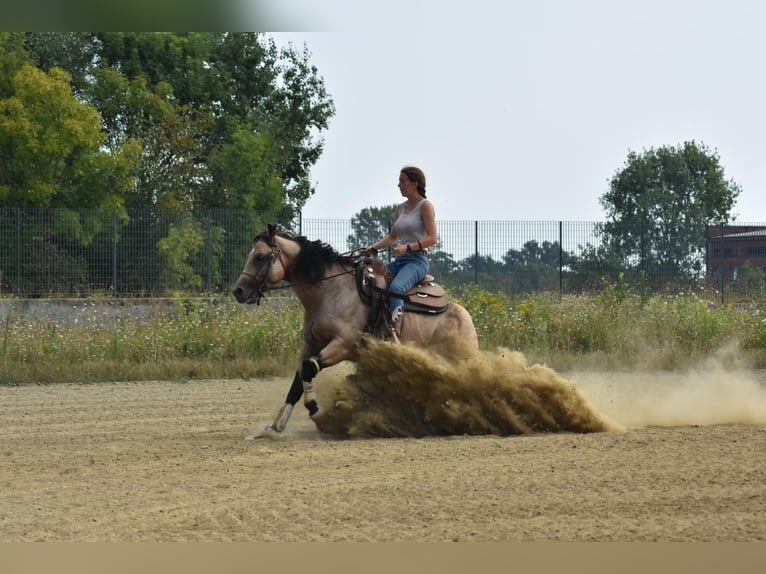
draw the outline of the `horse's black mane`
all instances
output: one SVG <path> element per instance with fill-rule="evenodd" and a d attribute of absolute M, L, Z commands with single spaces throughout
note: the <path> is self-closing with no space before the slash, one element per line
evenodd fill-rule
<path fill-rule="evenodd" d="M 297 242 L 301 248 L 290 269 L 298 281 L 310 283 L 317 283 L 324 279 L 328 268 L 334 264 L 338 264 L 347 269 L 352 269 L 357 261 L 355 257 L 338 253 L 332 246 L 320 240 L 310 240 L 304 236 L 294 236 L 285 232 L 279 232 L 275 234 L 283 238 Z M 268 233 L 265 232 L 256 237 L 256 241 L 261 240 L 268 242 Z"/>

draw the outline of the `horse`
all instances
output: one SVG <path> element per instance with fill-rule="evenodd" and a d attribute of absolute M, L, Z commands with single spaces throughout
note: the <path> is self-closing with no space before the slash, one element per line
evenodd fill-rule
<path fill-rule="evenodd" d="M 291 287 L 304 308 L 303 343 L 294 378 L 285 400 L 271 425 L 266 426 L 264 432 L 283 432 L 297 402 L 304 396 L 304 404 L 312 420 L 319 412 L 313 380 L 320 371 L 344 361 L 357 361 L 359 346 L 369 332 L 371 308 L 369 289 L 383 291 L 379 286 L 360 287 L 359 277 L 361 254 L 339 253 L 327 243 L 277 231 L 276 225 L 268 224 L 266 230 L 254 238 L 243 270 L 231 291 L 239 304 L 258 304 L 268 290 L 278 288 L 283 280 Z M 459 304 L 449 301 L 437 312 L 406 311 L 398 335 L 401 343 L 427 345 L 460 337 L 471 347 L 478 348 L 478 338 L 471 315 Z M 371 273 L 372 268 L 362 264 L 365 272 Z"/>

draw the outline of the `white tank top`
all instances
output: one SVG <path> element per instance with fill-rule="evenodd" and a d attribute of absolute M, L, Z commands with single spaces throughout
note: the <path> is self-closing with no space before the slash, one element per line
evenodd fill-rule
<path fill-rule="evenodd" d="M 425 237 L 426 233 L 425 225 L 421 216 L 421 209 L 427 200 L 423 199 L 408 213 L 405 213 L 406 202 L 400 205 L 399 211 L 399 215 L 394 224 L 396 230 L 402 243 L 415 243 Z"/>

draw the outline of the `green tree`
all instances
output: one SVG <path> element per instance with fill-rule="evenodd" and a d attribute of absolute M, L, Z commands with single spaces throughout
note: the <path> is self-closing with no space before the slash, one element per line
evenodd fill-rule
<path fill-rule="evenodd" d="M 512 291 L 518 293 L 545 290 L 557 290 L 560 286 L 560 266 L 568 260 L 569 254 L 561 251 L 559 242 L 544 241 L 540 245 L 535 239 L 525 242 L 520 250 L 509 249 L 503 257 L 504 269 L 510 274 Z"/>
<path fill-rule="evenodd" d="M 606 242 L 595 245 L 591 243 L 579 247 L 577 254 L 571 254 L 567 259 L 564 275 L 566 283 L 565 292 L 577 293 L 597 291 L 608 285 L 613 285 L 618 283 L 622 274 L 624 282 L 625 261 L 618 257 Z M 599 235 L 603 233 L 604 223 L 599 223 L 593 232 Z M 629 277 L 634 285 L 641 285 L 641 276 Z M 633 273 L 639 273 L 641 269 L 635 268 Z"/>
<path fill-rule="evenodd" d="M 0 32 L 0 99 L 7 98 L 13 95 L 14 91 L 12 84 L 13 79 L 22 66 L 29 61 L 30 57 L 24 46 L 24 33 L 18 33 Z"/>
<path fill-rule="evenodd" d="M 184 129 L 188 132 L 170 139 L 164 147 L 183 174 L 179 181 L 187 180 L 190 204 L 197 208 L 265 206 L 272 210 L 276 201 L 284 210 L 299 211 L 314 191 L 310 181 L 310 169 L 317 161 L 323 148 L 322 133 L 334 113 L 334 106 L 315 67 L 309 63 L 310 54 L 305 50 L 299 53 L 291 47 L 279 50 L 271 38 L 256 33 L 101 33 L 96 36 L 100 46 L 100 67 L 116 70 L 130 82 L 142 81 L 144 90 L 161 98 L 181 120 L 173 123 L 169 119 L 161 132 Z M 144 108 L 145 98 L 134 102 L 133 111 L 130 106 L 116 107 L 113 126 L 131 130 L 143 124 L 123 121 L 137 112 L 151 123 L 130 136 L 142 141 L 156 114 Z M 96 107 L 112 103 L 111 90 L 103 89 Z M 154 197 L 153 186 L 149 185 L 144 198 Z"/>
<path fill-rule="evenodd" d="M 43 71 L 58 67 L 69 70 L 76 96 L 99 110 L 107 136 L 105 145 L 113 151 L 130 142 L 140 143 L 141 153 L 135 188 L 125 202 L 128 206 L 172 209 L 264 206 L 297 213 L 314 192 L 309 171 L 321 155 L 324 143 L 321 134 L 336 111 L 307 49 L 277 48 L 272 38 L 260 33 L 160 33 L 116 32 L 94 33 L 48 32 L 26 34 L 26 48 Z"/>
<path fill-rule="evenodd" d="M 23 44 L 26 50 L 31 54 L 39 68 L 46 71 L 56 67 L 66 70 L 72 78 L 73 91 L 76 97 L 83 98 L 86 89 L 90 82 L 89 75 L 93 68 L 97 45 L 94 41 L 94 35 L 90 33 L 70 32 L 29 32 L 23 35 Z"/>
<path fill-rule="evenodd" d="M 138 155 L 135 146 L 124 146 L 113 154 L 101 148 L 105 139 L 98 112 L 72 96 L 69 75 L 61 69 L 53 68 L 47 73 L 29 64 L 23 64 L 11 80 L 12 95 L 0 101 L 0 206 L 69 207 L 121 207 L 123 194 L 132 186 L 132 169 Z"/>
<path fill-rule="evenodd" d="M 689 141 L 678 147 L 668 146 L 637 153 L 630 152 L 624 167 L 615 174 L 610 181 L 608 190 L 599 200 L 609 218 L 604 230 L 609 237 L 609 250 L 629 267 L 631 261 L 639 261 L 643 271 L 654 277 L 671 276 L 698 277 L 704 264 L 705 230 L 708 224 L 727 222 L 736 199 L 741 190 L 733 180 L 726 178 L 717 152 L 711 152 L 705 145 Z"/>
<path fill-rule="evenodd" d="M 453 255 L 441 249 L 441 241 L 429 252 L 429 273 L 436 278 L 437 282 L 443 283 L 458 269 L 458 263 L 455 262 Z"/>
<path fill-rule="evenodd" d="M 494 259 L 491 255 L 485 255 L 475 254 L 462 260 L 457 263 L 457 268 L 462 271 L 469 271 L 481 273 L 503 273 L 503 263 Z"/>
<path fill-rule="evenodd" d="M 524 243 L 521 250 L 509 249 L 503 257 L 504 266 L 508 272 L 515 272 L 526 266 L 535 263 L 549 266 L 558 269 L 562 255 L 558 241 L 550 242 L 545 240 L 541 245 L 535 240 L 531 240 Z"/>
<path fill-rule="evenodd" d="M 130 144 L 141 144 L 141 158 L 136 170 L 136 185 L 124 196 L 127 207 L 170 209 L 189 209 L 194 207 L 194 197 L 209 179 L 207 168 L 201 158 L 205 157 L 204 138 L 211 118 L 188 107 L 181 106 L 173 95 L 172 85 L 162 82 L 150 90 L 144 77 L 129 80 L 114 68 L 101 68 L 94 71 L 95 82 L 91 88 L 92 100 L 101 111 L 110 149 Z"/>
<path fill-rule="evenodd" d="M 350 249 L 361 248 L 372 244 L 388 234 L 393 224 L 398 204 L 391 204 L 391 205 L 380 207 L 371 207 L 363 209 L 351 218 L 352 234 L 347 237 L 347 243 Z"/>
<path fill-rule="evenodd" d="M 279 221 L 286 229 L 314 191 L 309 172 L 323 150 L 322 134 L 335 110 L 308 50 L 280 49 L 263 33 L 131 33 L 41 32 L 0 36 L 0 98 L 10 96 L 10 85 L 3 93 L 3 80 L 28 60 L 49 75 L 59 68 L 69 71 L 73 98 L 98 112 L 105 137 L 100 145 L 100 163 L 114 157 L 124 172 L 113 172 L 108 185 L 98 186 L 104 190 L 119 191 L 125 208 L 151 208 L 151 212 L 130 209 L 130 220 L 120 220 L 116 281 L 120 286 L 143 292 L 160 292 L 164 278 L 159 270 L 152 270 L 145 280 L 134 275 L 129 263 L 149 245 L 164 249 L 164 261 L 181 261 L 171 246 L 181 235 L 170 236 L 166 225 L 171 211 L 192 209 L 213 238 L 224 237 L 227 256 L 247 249 L 254 234 L 262 229 L 263 210 L 269 211 L 268 221 Z M 223 284 L 238 274 L 244 257 L 223 261 L 214 244 L 210 267 Z M 89 182 L 109 171 L 93 162 Z M 187 269 L 174 275 L 190 286 L 194 281 Z M 195 269 L 202 256 L 191 253 L 185 260 Z M 131 186 L 118 185 L 119 175 L 130 176 Z M 56 205 L 30 202 L 24 205 Z M 232 216 L 230 208 L 241 210 Z"/>
<path fill-rule="evenodd" d="M 766 271 L 753 265 L 750 261 L 746 261 L 738 271 L 735 283 L 735 291 L 740 297 L 761 300 L 766 292 Z"/>
<path fill-rule="evenodd" d="M 167 235 L 158 241 L 158 252 L 163 263 L 162 270 L 162 282 L 167 290 L 183 290 L 189 292 L 198 292 L 203 288 L 202 267 L 194 264 L 200 259 L 205 243 L 205 232 L 200 222 L 188 218 L 176 225 L 170 224 Z"/>
<path fill-rule="evenodd" d="M 277 146 L 268 133 L 256 133 L 241 125 L 232 131 L 230 142 L 224 144 L 213 152 L 209 162 L 209 166 L 218 191 L 207 200 L 208 207 L 223 207 L 253 209 L 263 211 L 278 211 L 283 208 L 284 192 L 283 182 L 277 167 L 278 163 L 274 156 Z"/>

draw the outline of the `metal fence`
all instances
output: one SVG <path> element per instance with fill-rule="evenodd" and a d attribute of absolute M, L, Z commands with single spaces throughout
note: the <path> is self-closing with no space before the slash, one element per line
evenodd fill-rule
<path fill-rule="evenodd" d="M 272 221 L 288 231 L 326 242 L 342 252 L 361 246 L 351 220 L 291 218 L 281 214 L 233 210 L 183 211 L 0 208 L 0 296 L 21 298 L 106 296 L 121 297 L 183 295 L 210 296 L 228 293 L 241 270 L 253 237 Z M 766 223 L 710 225 L 693 237 L 652 237 L 640 226 L 631 229 L 601 222 L 526 221 L 437 221 L 441 240 L 430 256 L 432 273 L 442 285 L 458 291 L 469 286 L 512 295 L 531 293 L 577 294 L 617 286 L 650 293 L 693 291 L 714 301 L 763 299 L 766 294 Z"/>

